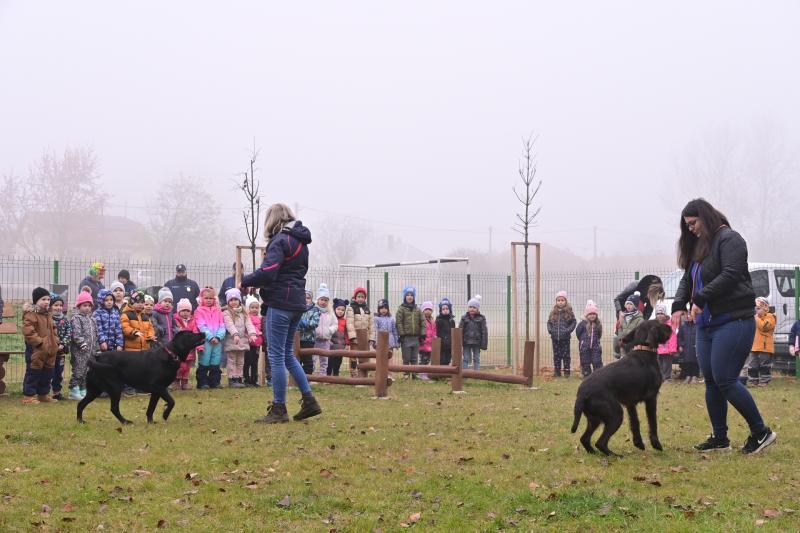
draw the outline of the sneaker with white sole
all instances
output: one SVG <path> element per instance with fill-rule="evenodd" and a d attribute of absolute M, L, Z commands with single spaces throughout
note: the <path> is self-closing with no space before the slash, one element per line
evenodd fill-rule
<path fill-rule="evenodd" d="M 753 454 L 758 453 L 776 441 L 777 434 L 768 427 L 759 435 L 750 435 L 747 439 L 741 450 L 742 454 Z"/>

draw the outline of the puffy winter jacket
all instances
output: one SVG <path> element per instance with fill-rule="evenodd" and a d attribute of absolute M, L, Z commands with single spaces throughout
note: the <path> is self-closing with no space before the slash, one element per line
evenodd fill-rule
<path fill-rule="evenodd" d="M 205 334 L 207 343 L 215 338 L 221 341 L 223 340 L 227 332 L 223 315 L 216 299 L 211 306 L 199 305 L 193 314 L 199 331 Z"/>
<path fill-rule="evenodd" d="M 700 282 L 696 288 L 692 275 L 692 268 L 687 269 L 679 284 L 672 307 L 672 312 L 687 310 L 688 305 L 693 302 L 701 308 L 708 308 L 709 316 L 726 315 L 733 319 L 752 317 L 755 295 L 748 267 L 748 252 L 746 243 L 739 233 L 725 226 L 715 233 L 712 239 L 708 256 L 701 262 L 699 272 Z"/>
<path fill-rule="evenodd" d="M 328 309 L 318 308 L 320 313 L 319 322 L 316 329 L 316 336 L 315 341 L 329 341 L 338 328 L 338 320 L 334 313 Z"/>
<path fill-rule="evenodd" d="M 130 306 L 127 311 L 121 315 L 121 325 L 123 333 L 125 350 L 138 351 L 148 350 L 150 347 L 150 342 L 156 339 L 155 330 L 149 318 L 149 316 L 142 312 L 137 312 Z M 141 333 L 141 337 L 136 335 L 137 331 Z"/>
<path fill-rule="evenodd" d="M 398 334 L 401 339 L 406 336 L 413 337 L 421 337 L 425 335 L 425 325 L 423 315 L 420 308 L 415 304 L 404 303 L 400 305 L 396 314 L 396 325 Z"/>
<path fill-rule="evenodd" d="M 347 321 L 345 317 L 337 317 L 337 330 L 331 338 L 331 349 L 345 349 L 349 343 L 349 339 L 347 333 L 348 330 L 347 325 Z"/>
<path fill-rule="evenodd" d="M 670 328 L 672 332 L 669 340 L 665 343 L 658 345 L 657 351 L 658 355 L 668 355 L 678 353 L 677 332 L 673 330 L 671 322 L 667 321 L 666 323 Z"/>
<path fill-rule="evenodd" d="M 245 276 L 242 280 L 242 287 L 262 287 L 261 296 L 266 306 L 289 310 L 306 311 L 305 295 L 306 275 L 308 268 L 308 244 L 312 243 L 310 231 L 302 225 L 302 221 L 295 221 L 269 240 L 264 260 L 259 270 Z"/>
<path fill-rule="evenodd" d="M 72 332 L 72 341 L 71 354 L 83 353 L 94 354 L 99 351 L 98 332 L 97 326 L 91 315 L 85 315 L 77 312 L 72 315 L 70 320 L 70 324 Z"/>
<path fill-rule="evenodd" d="M 598 328 L 597 325 L 586 320 L 582 320 L 578 325 L 575 331 L 576 336 L 578 340 L 578 348 L 580 354 L 587 354 L 593 357 L 598 357 L 602 356 L 602 348 L 601 344 L 602 328 Z"/>
<path fill-rule="evenodd" d="M 70 321 L 65 314 L 61 313 L 58 317 L 51 313 L 56 329 L 59 343 L 64 348 L 58 352 L 61 354 L 69 354 L 72 337 L 72 333 Z"/>
<path fill-rule="evenodd" d="M 98 334 L 98 344 L 107 343 L 107 350 L 112 351 L 124 347 L 124 342 L 120 316 L 118 311 L 115 306 L 110 310 L 103 307 L 98 307 L 93 314 L 93 318 L 97 326 Z"/>
<path fill-rule="evenodd" d="M 352 340 L 356 338 L 356 331 L 360 329 L 364 329 L 368 331 L 368 337 L 370 341 L 376 341 L 376 335 L 373 317 L 369 309 L 366 305 L 360 307 L 357 303 L 353 302 L 346 309 L 345 317 L 346 317 L 348 339 Z"/>
<path fill-rule="evenodd" d="M 158 303 L 154 307 L 153 317 L 158 343 L 163 345 L 169 342 L 173 339 L 175 331 L 172 309 L 168 310 L 164 308 Z"/>
<path fill-rule="evenodd" d="M 314 343 L 316 340 L 316 329 L 320 321 L 320 314 L 319 309 L 316 305 L 312 305 L 308 307 L 301 317 L 298 326 L 297 330 L 299 334 L 301 342 L 308 343 Z"/>
<path fill-rule="evenodd" d="M 400 346 L 398 331 L 396 325 L 395 317 L 389 316 L 384 316 L 376 315 L 374 319 L 375 330 L 379 332 L 381 331 L 385 331 L 389 332 L 389 348 L 396 348 Z"/>
<path fill-rule="evenodd" d="M 633 314 L 626 313 L 624 318 L 620 321 L 620 327 L 618 333 L 618 337 L 620 344 L 624 346 L 626 352 L 631 350 L 634 345 L 632 342 L 628 343 L 623 342 L 626 336 L 636 329 L 644 320 L 640 311 L 636 310 Z"/>
<path fill-rule="evenodd" d="M 177 312 L 173 316 L 173 321 L 175 328 L 175 333 L 182 331 L 189 331 L 195 333 L 199 333 L 194 317 L 191 317 L 187 320 L 183 320 Z M 196 353 L 197 349 L 192 350 L 187 358 L 187 361 L 194 361 L 196 358 Z M 201 345 L 200 349 L 202 349 Z"/>
<path fill-rule="evenodd" d="M 547 321 L 547 326 L 548 332 L 553 340 L 559 341 L 562 340 L 568 340 L 575 329 L 577 324 L 574 314 L 565 309 L 558 310 L 558 317 Z"/>
<path fill-rule="evenodd" d="M 459 326 L 463 333 L 462 342 L 462 346 L 479 346 L 482 351 L 488 349 L 488 330 L 485 316 L 479 313 L 473 316 L 468 313 L 462 317 Z"/>
<path fill-rule="evenodd" d="M 251 341 L 250 344 L 251 347 L 259 347 L 264 344 L 263 329 L 262 330 L 263 322 L 264 318 L 259 315 L 249 315 L 252 324 L 256 332 L 256 337 L 255 341 Z"/>
<path fill-rule="evenodd" d="M 249 337 L 256 333 L 251 320 L 244 308 L 240 306 L 237 310 L 226 308 L 223 312 L 223 318 L 227 334 L 224 338 L 223 345 L 223 350 L 227 352 L 232 351 L 245 351 L 249 350 Z M 236 340 L 236 335 L 238 335 L 238 343 Z"/>
<path fill-rule="evenodd" d="M 37 369 L 54 367 L 59 343 L 56 329 L 49 310 L 42 310 L 34 304 L 26 303 L 23 307 L 23 333 L 26 343 L 32 347 L 31 368 Z"/>
<path fill-rule="evenodd" d="M 761 316 L 755 315 L 756 330 L 751 352 L 759 352 L 774 353 L 774 332 L 776 325 L 776 318 L 774 314 L 768 312 Z"/>
<path fill-rule="evenodd" d="M 436 336 L 441 339 L 441 347 L 443 350 L 452 348 L 452 329 L 456 327 L 454 319 L 452 315 L 443 315 L 439 314 L 436 319 Z"/>
<path fill-rule="evenodd" d="M 433 318 L 429 319 L 424 319 L 425 325 L 425 340 L 420 344 L 419 349 L 421 351 L 428 352 L 432 352 L 432 341 L 435 336 L 436 338 L 436 324 Z"/>

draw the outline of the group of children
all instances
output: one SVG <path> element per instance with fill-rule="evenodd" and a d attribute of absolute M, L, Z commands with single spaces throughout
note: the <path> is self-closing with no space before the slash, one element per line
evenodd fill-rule
<path fill-rule="evenodd" d="M 434 304 L 428 300 L 417 306 L 415 286 L 408 286 L 403 291 L 403 302 L 392 317 L 388 300 L 380 299 L 377 305 L 377 314 L 373 315 L 367 304 L 367 290 L 360 286 L 354 290 L 351 301 L 331 297 L 328 285 L 321 283 L 315 295 L 310 290 L 306 290 L 307 309 L 301 317 L 298 328 L 301 348 L 336 349 L 346 349 L 356 342 L 356 331 L 362 329 L 366 331 L 369 344 L 374 349 L 378 331 L 389 332 L 389 358 L 399 347 L 404 365 L 430 364 L 433 338 L 441 338 L 440 364 L 447 365 L 452 362 L 452 330 L 456 325 L 450 300 L 444 297 L 438 304 L 439 315 L 433 318 Z M 488 335 L 486 319 L 480 312 L 480 295 L 468 301 L 468 312 L 460 319 L 459 326 L 463 332 L 462 340 L 464 369 L 471 365 L 477 370 L 480 366 L 480 351 L 488 348 Z M 341 358 L 332 358 L 301 355 L 301 363 L 306 374 L 340 375 Z M 350 366 L 351 376 L 357 376 L 357 362 L 351 359 Z M 422 373 L 420 379 L 428 379 Z"/>
<path fill-rule="evenodd" d="M 576 324 L 576 317 L 567 299 L 567 293 L 563 291 L 556 294 L 555 304 L 549 316 L 547 326 L 553 346 L 554 376 L 570 377 L 570 341 L 573 330 L 577 336 L 582 378 L 603 366 L 601 345 L 602 327 L 599 318 L 597 305 L 591 299 L 587 302 L 581 322 Z M 690 314 L 682 317 L 678 328 L 674 329 L 669 340 L 657 347 L 659 367 L 664 381 L 671 382 L 673 378 L 673 364 L 678 361 L 681 379 L 687 384 L 700 383 L 700 370 L 696 350 L 696 325 Z M 750 386 L 766 386 L 771 380 L 772 359 L 774 355 L 774 332 L 776 325 L 776 317 L 770 310 L 768 298 L 760 297 L 755 300 L 754 319 L 757 326 L 750 355 L 743 369 L 742 380 Z M 615 357 L 619 358 L 634 349 L 632 343 L 625 343 L 624 339 L 645 320 L 641 310 L 641 294 L 635 292 L 626 299 L 624 310 L 617 324 L 617 331 L 614 339 Z M 792 356 L 800 353 L 800 319 L 793 325 L 789 338 L 789 349 Z M 664 303 L 658 303 L 655 307 L 655 319 L 673 328 L 671 318 Z"/>

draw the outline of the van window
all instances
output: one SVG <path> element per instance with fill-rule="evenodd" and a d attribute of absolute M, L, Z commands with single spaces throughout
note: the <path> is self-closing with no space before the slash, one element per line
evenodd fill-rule
<path fill-rule="evenodd" d="M 769 278 L 767 270 L 758 270 L 750 273 L 751 274 L 752 282 L 756 297 L 769 297 Z"/>
<path fill-rule="evenodd" d="M 796 296 L 794 284 L 795 278 L 795 274 L 793 270 L 776 270 L 774 272 L 777 289 L 781 296 L 792 298 Z"/>

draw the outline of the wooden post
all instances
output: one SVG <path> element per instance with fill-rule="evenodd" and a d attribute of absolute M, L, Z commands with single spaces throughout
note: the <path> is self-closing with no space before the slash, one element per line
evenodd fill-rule
<path fill-rule="evenodd" d="M 368 331 L 365 329 L 360 329 L 356 331 L 357 350 L 369 350 L 369 342 Z M 368 371 L 360 369 L 358 371 L 360 377 L 368 377 Z M 359 358 L 359 362 L 365 362 L 367 361 Z"/>
<path fill-rule="evenodd" d="M 541 244 L 536 242 L 535 247 L 536 252 L 535 263 L 535 305 L 534 309 L 535 313 L 535 348 L 534 373 L 538 376 L 540 369 L 540 345 L 541 305 Z"/>
<path fill-rule="evenodd" d="M 451 332 L 452 346 L 452 366 L 456 367 L 457 371 L 451 379 L 452 393 L 463 393 L 462 359 L 463 355 L 462 336 L 462 331 L 458 328 L 453 328 Z"/>
<path fill-rule="evenodd" d="M 381 330 L 378 334 L 376 348 L 376 367 L 374 376 L 375 386 L 375 398 L 384 398 L 388 396 L 388 371 L 389 361 L 388 357 L 389 343 L 389 332 Z"/>
<path fill-rule="evenodd" d="M 528 341 L 525 343 L 524 356 L 523 376 L 527 379 L 526 384 L 527 387 L 533 387 L 534 366 L 534 362 L 536 350 L 536 341 Z"/>
<path fill-rule="evenodd" d="M 430 363 L 432 365 L 441 365 L 441 339 L 435 336 L 432 340 L 431 360 Z"/>
<path fill-rule="evenodd" d="M 517 290 L 517 266 L 516 243 L 511 243 L 511 264 L 512 292 L 512 355 L 513 359 L 512 366 L 512 370 L 516 375 L 519 362 L 519 336 L 518 313 Z"/>

